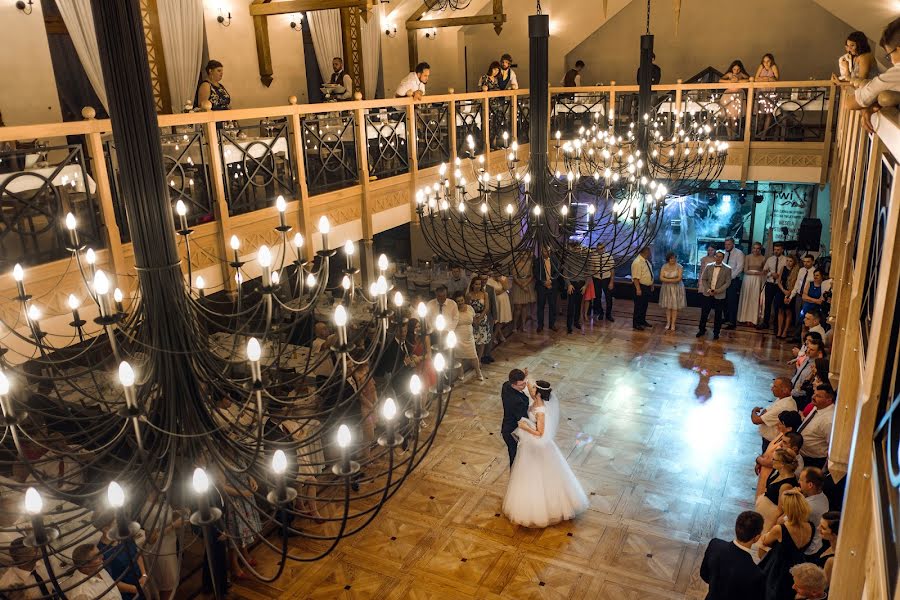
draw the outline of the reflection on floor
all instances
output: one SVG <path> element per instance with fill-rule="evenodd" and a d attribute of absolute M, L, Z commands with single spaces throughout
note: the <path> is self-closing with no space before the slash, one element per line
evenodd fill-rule
<path fill-rule="evenodd" d="M 618 302 L 615 323 L 602 322 L 586 325 L 584 333 L 518 334 L 494 354 L 497 362 L 486 368 L 487 382 L 470 382 L 458 388 L 434 449 L 417 473 L 365 531 L 341 544 L 328 559 L 308 565 L 289 565 L 284 576 L 273 585 L 242 582 L 233 588 L 233 598 L 386 599 L 623 599 L 703 598 L 706 590 L 697 573 L 706 543 L 713 536 L 732 539 L 735 515 L 751 507 L 755 481 L 752 464 L 760 439 L 748 416 L 751 408 L 769 402 L 771 379 L 782 371 L 791 351 L 771 336 L 747 329 L 723 332 L 720 342 L 695 340 L 697 309 L 687 309 L 677 333 L 663 331 L 664 319 L 655 305 L 651 311 L 652 330 L 637 333 L 630 328 L 630 302 Z M 557 441 L 591 497 L 591 511 L 577 519 L 542 531 L 513 526 L 499 513 L 508 475 L 506 449 L 498 433 L 501 412 L 498 389 L 512 367 L 528 367 L 531 375 L 552 381 L 562 402 L 563 419 Z M 277 558 L 262 548 L 255 553 L 264 572 L 274 572 Z"/>

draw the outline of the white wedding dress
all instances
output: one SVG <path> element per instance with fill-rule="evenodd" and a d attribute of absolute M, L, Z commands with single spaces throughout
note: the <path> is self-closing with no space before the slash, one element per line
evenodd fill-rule
<path fill-rule="evenodd" d="M 518 430 L 519 443 L 515 460 L 512 467 L 502 510 L 510 521 L 526 527 L 542 528 L 572 518 L 585 511 L 589 505 L 589 500 L 583 489 L 554 440 L 559 423 L 560 410 L 556 395 L 551 395 L 550 401 L 540 408 L 531 407 L 528 412 L 530 420 L 536 420 L 536 413 L 544 412 L 545 421 L 543 437 L 537 437 L 523 430 Z"/>

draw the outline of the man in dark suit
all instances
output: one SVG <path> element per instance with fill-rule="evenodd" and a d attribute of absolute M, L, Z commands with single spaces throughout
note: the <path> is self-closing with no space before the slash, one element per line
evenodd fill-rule
<path fill-rule="evenodd" d="M 511 468 L 517 452 L 517 440 L 513 434 L 518 427 L 519 420 L 527 415 L 529 403 L 529 398 L 525 391 L 527 387 L 526 377 L 528 373 L 519 369 L 514 369 L 509 372 L 508 381 L 503 384 L 501 391 L 501 396 L 503 407 L 503 417 L 501 427 L 501 434 L 508 448 L 510 466 Z"/>
<path fill-rule="evenodd" d="M 710 585 L 706 600 L 758 600 L 764 597 L 765 577 L 753 559 L 751 547 L 761 537 L 764 521 L 759 513 L 752 511 L 745 511 L 738 515 L 735 526 L 735 541 L 729 542 L 716 538 L 711 540 L 706 550 L 700 569 L 700 577 Z"/>
<path fill-rule="evenodd" d="M 533 268 L 533 275 L 535 282 L 537 301 L 537 334 L 543 331 L 545 305 L 548 305 L 548 324 L 551 331 L 557 331 L 555 323 L 557 308 L 557 295 L 556 282 L 559 275 L 559 265 L 555 257 L 551 256 L 550 249 L 545 246 L 541 248 L 541 256 L 534 259 Z"/>

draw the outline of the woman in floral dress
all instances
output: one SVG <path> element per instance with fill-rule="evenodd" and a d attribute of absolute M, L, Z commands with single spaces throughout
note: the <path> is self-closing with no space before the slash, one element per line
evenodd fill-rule
<path fill-rule="evenodd" d="M 470 284 L 467 299 L 475 314 L 473 321 L 473 332 L 479 360 L 483 357 L 486 348 L 491 342 L 491 330 L 490 321 L 487 308 L 488 306 L 488 298 L 483 286 L 485 282 L 480 278 L 474 276 Z"/>

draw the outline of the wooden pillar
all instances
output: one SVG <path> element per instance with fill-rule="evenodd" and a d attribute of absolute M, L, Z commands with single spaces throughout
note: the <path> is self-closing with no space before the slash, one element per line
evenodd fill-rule
<path fill-rule="evenodd" d="M 406 108 L 406 114 L 407 124 L 406 128 L 407 136 L 407 145 L 409 156 L 409 162 L 410 184 L 409 191 L 411 218 L 412 223 L 418 223 L 418 214 L 416 210 L 416 193 L 418 189 L 418 154 L 417 147 L 418 143 L 415 110 L 415 106 L 411 101 Z M 447 166 L 452 170 L 452 164 Z"/>
<path fill-rule="evenodd" d="M 750 84 L 747 90 L 747 104 L 745 108 L 745 112 L 744 151 L 742 159 L 740 180 L 743 187 L 747 180 L 749 168 L 753 123 L 752 118 L 755 99 L 755 92 L 754 79 L 752 76 L 749 80 Z"/>
<path fill-rule="evenodd" d="M 491 150 L 490 139 L 491 141 L 490 124 L 490 100 L 487 98 L 482 98 L 482 132 L 484 141 L 485 168 L 488 173 L 490 170 L 490 161 L 489 161 Z"/>
<path fill-rule="evenodd" d="M 295 112 L 289 116 L 291 135 L 290 141 L 295 159 L 295 170 L 297 181 L 298 221 L 299 232 L 304 236 L 304 250 L 305 260 L 314 260 L 314 252 L 312 240 L 313 231 L 310 213 L 308 185 L 306 180 L 305 161 L 305 148 L 302 138 L 302 127 L 299 114 Z M 297 97 L 292 95 L 288 101 L 296 109 Z"/>
<path fill-rule="evenodd" d="M 358 7 L 340 8 L 342 36 L 343 59 L 345 71 L 351 76 L 355 92 L 363 93 L 365 86 L 363 67 L 364 58 L 361 49 L 361 38 L 360 11 Z M 379 60 L 376 56 L 370 60 Z"/>
<path fill-rule="evenodd" d="M 360 262 L 362 281 L 366 287 L 374 278 L 375 270 L 372 252 L 372 242 L 374 233 L 373 216 L 373 207 L 371 201 L 369 187 L 370 172 L 369 173 L 366 123 L 365 119 L 366 109 L 358 108 L 354 110 L 357 146 L 357 156 L 361 202 L 361 215 L 363 246 L 360 250 L 362 259 Z"/>
<path fill-rule="evenodd" d="M 253 19 L 258 61 L 258 65 L 260 80 L 265 87 L 269 87 L 273 80 L 273 69 L 268 30 L 267 16 L 254 16 Z M 263 0 L 254 0 L 254 3 L 261 3 Z"/>
<path fill-rule="evenodd" d="M 820 188 L 823 188 L 827 181 L 831 156 L 832 145 L 831 140 L 832 136 L 834 115 L 835 96 L 837 89 L 833 82 L 829 87 L 829 96 L 827 106 L 826 126 L 824 136 L 824 147 L 820 175 Z"/>
<path fill-rule="evenodd" d="M 513 141 L 518 142 L 518 94 L 515 90 L 510 97 L 511 102 L 510 113 L 511 126 L 510 127 L 511 142 Z"/>
<path fill-rule="evenodd" d="M 225 176 L 218 136 L 215 122 L 203 123 L 203 129 L 209 153 L 209 164 L 211 191 L 216 220 L 219 228 L 219 255 L 227 259 L 220 263 L 222 273 L 224 289 L 232 292 L 236 290 L 236 283 L 232 275 L 232 268 L 228 265 L 232 252 L 229 245 L 231 234 L 230 218 L 224 185 Z"/>

